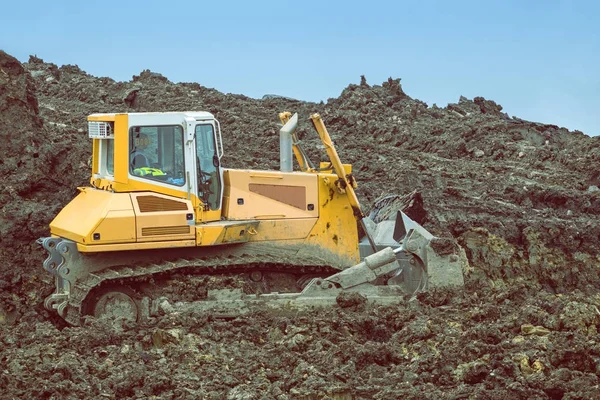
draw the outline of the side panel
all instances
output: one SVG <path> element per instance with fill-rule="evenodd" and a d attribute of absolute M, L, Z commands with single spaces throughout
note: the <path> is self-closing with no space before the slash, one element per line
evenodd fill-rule
<path fill-rule="evenodd" d="M 278 245 L 285 245 L 289 242 L 294 241 L 295 245 L 302 242 L 309 234 L 315 225 L 317 218 L 307 218 L 305 219 L 275 220 L 237 220 L 210 222 L 196 225 L 196 238 L 198 246 L 209 246 L 230 243 L 261 242 L 266 242 Z"/>
<path fill-rule="evenodd" d="M 317 222 L 317 218 L 304 218 L 300 219 L 278 220 L 261 220 L 259 225 L 256 230 L 256 234 L 251 236 L 250 241 L 254 242 L 267 241 L 275 241 L 301 239 L 305 239 L 309 234 Z"/>
<path fill-rule="evenodd" d="M 178 188 L 171 185 L 163 184 L 156 182 L 130 179 L 128 185 L 123 185 L 115 183 L 111 188 L 117 192 L 137 192 L 146 191 L 160 193 L 177 198 L 186 199 L 195 197 L 192 193 L 189 197 L 185 189 Z"/>
<path fill-rule="evenodd" d="M 88 188 L 80 188 L 81 193 L 66 206 L 55 218 L 50 225 L 51 234 L 69 239 L 82 244 L 98 244 L 135 242 L 135 218 L 129 194 L 122 194 Z"/>
<path fill-rule="evenodd" d="M 244 243 L 248 242 L 251 236 L 256 234 L 256 230 L 259 224 L 259 221 L 219 221 L 202 224 L 196 226 L 196 241 L 198 246 L 209 246 L 238 243 Z"/>
<path fill-rule="evenodd" d="M 136 230 L 137 242 L 165 241 L 174 240 L 185 240 L 194 239 L 195 235 L 195 231 L 188 221 L 193 220 L 193 210 L 191 201 L 182 199 L 177 199 L 156 193 L 144 192 L 146 193 L 130 193 L 131 201 L 136 217 Z"/>
<path fill-rule="evenodd" d="M 224 173 L 225 189 L 224 193 L 223 212 L 224 217 L 231 220 L 238 220 L 253 219 L 264 220 L 303 218 L 315 218 L 319 216 L 318 203 L 317 178 L 316 174 L 302 173 L 284 173 L 277 171 L 261 171 L 225 169 Z"/>
<path fill-rule="evenodd" d="M 109 210 L 105 217 L 95 229 L 93 233 L 100 235 L 100 239 L 96 240 L 92 236 L 92 241 L 88 243 L 98 244 L 121 243 L 128 243 L 135 242 L 136 238 L 135 225 L 135 216 L 133 211 L 130 207 L 129 209 L 115 210 Z"/>

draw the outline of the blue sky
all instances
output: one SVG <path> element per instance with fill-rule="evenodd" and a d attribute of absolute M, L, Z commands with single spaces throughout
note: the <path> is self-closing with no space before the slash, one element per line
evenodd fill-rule
<path fill-rule="evenodd" d="M 349 83 L 358 83 L 362 74 L 370 84 L 380 84 L 389 77 L 401 78 L 405 93 L 439 107 L 458 100 L 459 96 L 482 96 L 500 103 L 509 115 L 581 130 L 589 135 L 600 135 L 600 2 L 547 0 L 463 1 L 324 1 L 226 1 L 214 2 L 175 0 L 167 1 L 42 1 L 33 0 L 4 3 L 0 21 L 0 48 L 24 62 L 32 54 L 59 65 L 74 64 L 93 75 L 128 81 L 145 68 L 160 73 L 175 82 L 196 82 L 226 93 L 240 93 L 254 98 L 273 93 L 316 102 L 338 96 Z"/>

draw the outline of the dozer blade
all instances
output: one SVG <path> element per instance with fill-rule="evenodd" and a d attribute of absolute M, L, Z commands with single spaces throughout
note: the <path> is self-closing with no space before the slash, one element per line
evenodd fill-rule
<path fill-rule="evenodd" d="M 414 264 L 409 261 L 410 268 L 403 269 L 409 279 L 406 283 L 408 290 L 426 290 L 437 287 L 464 286 L 463 270 L 468 264 L 465 252 L 453 239 L 435 237 L 422 226 L 411 219 L 403 211 L 398 211 L 393 236 L 394 240 L 400 243 L 401 253 L 412 255 L 419 261 L 420 270 L 415 274 Z M 415 275 L 419 276 L 421 283 L 420 287 L 415 287 Z M 412 276 L 412 285 L 410 280 Z"/>
<path fill-rule="evenodd" d="M 436 287 L 453 286 L 464 286 L 463 271 L 469 263 L 463 250 L 453 239 L 436 237 L 415 221 L 414 221 L 403 212 L 398 210 L 395 221 L 385 220 L 376 225 L 371 222 L 372 234 L 379 249 L 388 246 L 395 250 L 399 267 L 396 276 L 387 283 L 403 286 L 407 294 Z M 363 240 L 360 245 L 361 256 L 365 257 L 371 252 L 368 244 Z"/>

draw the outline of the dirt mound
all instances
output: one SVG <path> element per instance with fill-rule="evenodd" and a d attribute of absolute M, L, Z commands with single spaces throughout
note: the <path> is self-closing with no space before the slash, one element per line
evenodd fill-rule
<path fill-rule="evenodd" d="M 504 114 L 499 104 L 479 97 L 461 100 L 444 108 L 428 105 L 405 94 L 398 78 L 371 87 L 363 77 L 359 85 L 349 85 L 338 97 L 319 104 L 272 96 L 260 100 L 220 92 L 194 83 L 173 83 L 160 74 L 146 70 L 127 83 L 92 76 L 72 64 L 60 67 L 33 57 L 24 65 L 0 51 L 0 133 L 3 137 L 0 168 L 5 184 L 0 192 L 0 290 L 1 363 L 0 384 L 13 397 L 171 397 L 248 399 L 257 398 L 488 398 L 598 398 L 600 349 L 597 340 L 600 275 L 599 172 L 600 140 L 553 125 L 530 122 Z M 320 112 L 344 162 L 352 163 L 359 184 L 358 195 L 369 209 L 381 195 L 399 194 L 391 200 L 411 207 L 415 217 L 436 235 L 454 237 L 465 249 L 470 262 L 465 292 L 438 291 L 420 295 L 397 308 L 368 308 L 357 299 L 341 299 L 342 306 L 324 312 L 293 315 L 258 314 L 229 321 L 215 321 L 208 315 L 172 315 L 136 330 L 94 321 L 80 328 L 58 328 L 40 305 L 46 291 L 53 289 L 41 268 L 42 254 L 33 241 L 47 234 L 49 221 L 89 178 L 90 144 L 86 134 L 86 115 L 99 112 L 174 111 L 204 109 L 218 116 L 224 132 L 225 166 L 264 169 L 277 168 L 279 151 L 277 113 L 284 109 L 300 113 L 299 135 L 313 161 L 326 158 L 307 118 L 312 112 Z"/>
<path fill-rule="evenodd" d="M 48 140 L 44 135 L 43 123 L 39 115 L 39 109 L 32 78 L 24 69 L 20 62 L 4 52 L 0 50 L 0 134 L 2 138 L 0 142 L 0 174 L 3 178 L 3 184 L 0 190 L 0 258 L 3 262 L 0 268 L 0 317 L 4 308 L 13 309 L 15 304 L 3 305 L 13 293 L 20 293 L 19 288 L 35 278 L 30 274 L 25 274 L 21 268 L 23 255 L 27 255 L 31 250 L 35 234 L 45 230 L 52 211 L 41 201 L 51 190 L 52 185 L 44 179 L 46 158 L 42 148 L 44 142 Z"/>
<path fill-rule="evenodd" d="M 16 319 L 26 309 L 39 306 L 50 279 L 40 274 L 39 261 L 44 256 L 34 241 L 41 235 L 47 235 L 48 224 L 61 207 L 76 194 L 76 185 L 81 185 L 89 174 L 89 167 L 84 153 L 89 151 L 77 136 L 77 130 L 62 122 L 45 119 L 40 113 L 36 83 L 40 76 L 26 71 L 19 61 L 0 50 L 0 133 L 2 137 L 0 148 L 2 155 L 0 162 L 0 173 L 3 177 L 3 185 L 0 191 L 0 258 L 3 262 L 0 268 L 0 318 Z"/>

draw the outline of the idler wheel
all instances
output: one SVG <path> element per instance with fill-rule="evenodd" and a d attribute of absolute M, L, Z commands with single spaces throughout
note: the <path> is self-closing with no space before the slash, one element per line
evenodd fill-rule
<path fill-rule="evenodd" d="M 102 291 L 96 295 L 91 305 L 90 314 L 97 318 L 104 318 L 112 320 L 123 319 L 132 322 L 137 322 L 140 314 L 138 303 L 135 301 L 133 292 L 129 289 L 124 287 L 117 288 L 113 287 Z"/>

